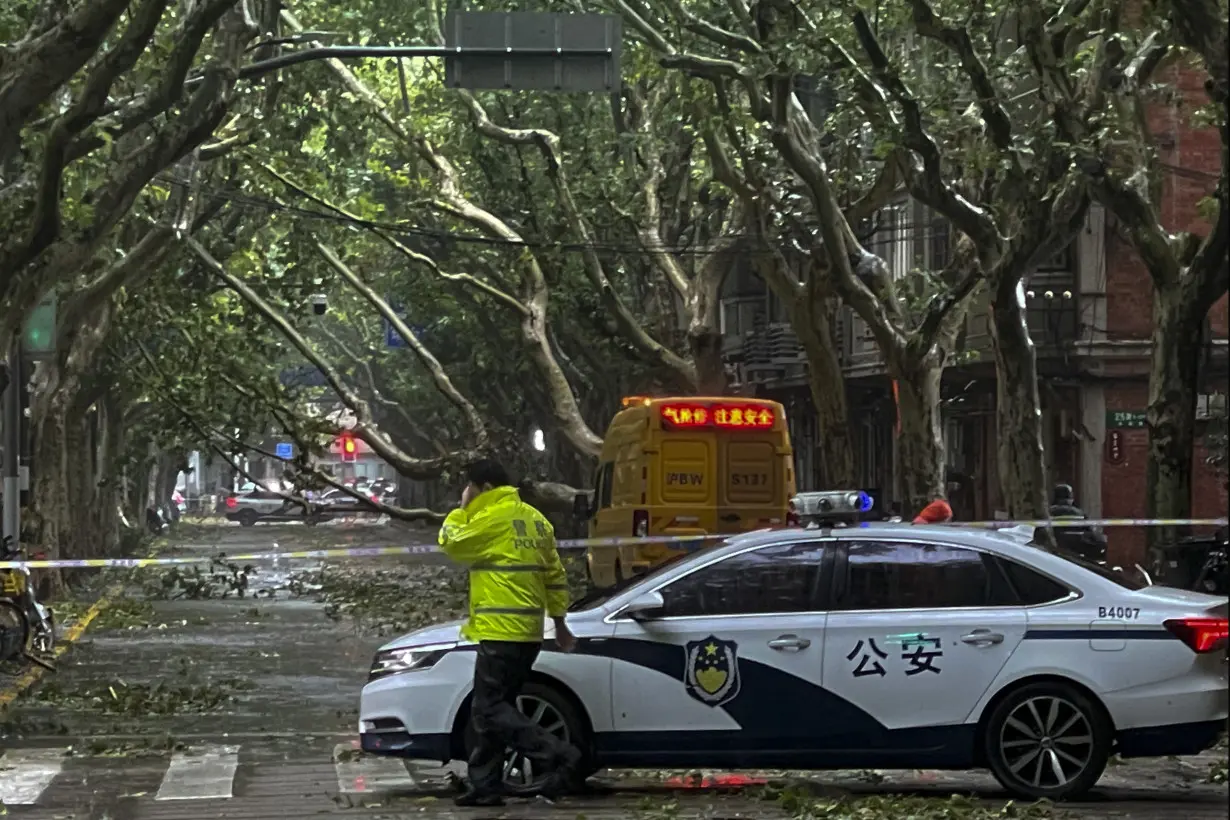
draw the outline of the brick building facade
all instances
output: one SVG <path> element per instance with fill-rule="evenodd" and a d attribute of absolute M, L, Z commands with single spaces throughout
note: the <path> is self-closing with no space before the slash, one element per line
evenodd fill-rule
<path fill-rule="evenodd" d="M 1070 250 L 1037 270 L 1027 282 L 1027 318 L 1037 349 L 1050 480 L 1074 485 L 1079 502 L 1092 517 L 1143 517 L 1145 510 L 1145 463 L 1147 435 L 1142 418 L 1146 405 L 1152 319 L 1152 285 L 1133 248 L 1117 235 L 1112 219 L 1097 206 Z M 783 400 L 791 420 L 800 489 L 820 489 L 817 465 L 823 450 L 811 406 L 802 351 L 779 305 L 748 269 L 727 280 L 723 296 L 723 331 L 728 358 L 743 391 Z M 1002 516 L 995 452 L 995 382 L 985 304 L 971 309 L 964 333 L 965 362 L 946 371 L 944 413 L 950 496 L 958 518 L 975 521 Z M 1217 131 L 1192 126 L 1189 114 L 1203 95 L 1201 72 L 1174 69 L 1170 80 L 1182 93 L 1182 105 L 1155 105 L 1151 118 L 1165 172 L 1161 217 L 1168 230 L 1203 230 L 1196 212 L 1197 202 L 1213 190 L 1221 164 Z M 843 306 L 835 319 L 835 346 L 846 376 L 851 418 L 858 444 L 861 486 L 878 489 L 887 501 L 897 497 L 892 484 L 894 408 L 882 359 L 863 322 Z M 946 224 L 914 202 L 901 202 L 882 215 L 880 232 L 872 243 L 895 275 L 906 276 L 912 267 L 939 268 L 945 263 L 949 236 Z M 1210 313 L 1200 407 L 1223 406 L 1227 389 L 1227 301 L 1224 296 Z M 1201 518 L 1227 514 L 1226 482 L 1206 462 L 1203 421 L 1199 424 L 1193 492 L 1194 515 Z M 1118 528 L 1108 532 L 1114 560 L 1134 561 L 1143 559 L 1144 534 Z"/>
<path fill-rule="evenodd" d="M 1221 141 L 1216 129 L 1192 127 L 1191 119 L 1195 109 L 1204 102 L 1204 72 L 1184 67 L 1173 67 L 1165 79 L 1178 91 L 1179 104 L 1153 106 L 1148 115 L 1164 173 L 1160 212 L 1164 227 L 1170 230 L 1202 232 L 1208 228 L 1197 212 L 1197 203 L 1213 191 L 1221 166 Z M 1107 340 L 1140 349 L 1130 364 L 1125 361 L 1121 375 L 1104 390 L 1107 411 L 1140 412 L 1147 402 L 1147 355 L 1152 326 L 1152 295 L 1147 272 L 1133 248 L 1109 230 L 1106 245 Z M 1120 464 L 1103 463 L 1101 471 L 1102 514 L 1111 517 L 1141 515 L 1144 509 L 1147 430 L 1137 427 L 1122 430 L 1123 458 Z M 1198 430 L 1193 487 L 1193 516 L 1198 517 L 1226 516 L 1228 502 L 1224 475 L 1219 476 L 1209 463 L 1201 424 Z M 1224 295 L 1208 316 L 1209 352 L 1202 389 L 1206 395 L 1227 394 L 1226 352 L 1229 309 Z M 1142 554 L 1145 534 L 1126 530 L 1113 534 L 1114 544 L 1125 557 Z"/>

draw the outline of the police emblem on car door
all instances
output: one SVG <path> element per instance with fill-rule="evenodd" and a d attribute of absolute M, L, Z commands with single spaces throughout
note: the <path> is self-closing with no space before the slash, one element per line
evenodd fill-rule
<path fill-rule="evenodd" d="M 685 687 L 692 697 L 711 707 L 718 707 L 732 700 L 738 695 L 740 684 L 736 643 L 711 636 L 698 641 L 691 641 L 685 644 Z"/>

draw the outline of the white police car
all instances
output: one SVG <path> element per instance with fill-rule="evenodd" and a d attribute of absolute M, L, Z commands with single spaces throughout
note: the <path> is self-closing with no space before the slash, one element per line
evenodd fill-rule
<path fill-rule="evenodd" d="M 567 620 L 581 642 L 574 655 L 544 650 L 520 707 L 541 724 L 583 748 L 590 767 L 874 768 L 989 768 L 1007 789 L 1028 798 L 1073 798 L 1096 784 L 1112 752 L 1127 757 L 1193 754 L 1212 746 L 1227 722 L 1227 600 L 1199 593 L 1156 587 L 1031 546 L 1025 534 L 872 523 L 852 528 L 766 531 L 742 535 L 661 566 L 649 574 L 574 603 Z M 366 752 L 443 761 L 463 758 L 474 646 L 459 641 L 457 622 L 404 635 L 379 650 L 361 698 L 360 732 Z M 536 773 L 523 761 L 509 758 L 505 774 L 511 792 L 532 790 Z"/>

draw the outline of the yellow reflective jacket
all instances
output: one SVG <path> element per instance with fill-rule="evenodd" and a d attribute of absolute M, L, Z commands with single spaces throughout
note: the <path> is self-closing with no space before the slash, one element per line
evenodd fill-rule
<path fill-rule="evenodd" d="M 515 487 L 503 486 L 481 493 L 465 508 L 455 509 L 447 516 L 439 533 L 438 542 L 444 553 L 454 560 L 469 566 L 470 596 L 469 619 L 461 632 L 464 637 L 472 641 L 490 640 L 524 642 L 537 642 L 543 639 L 544 613 L 552 617 L 564 616 L 569 603 L 567 579 L 558 554 L 552 525 L 538 511 L 521 500 Z"/>

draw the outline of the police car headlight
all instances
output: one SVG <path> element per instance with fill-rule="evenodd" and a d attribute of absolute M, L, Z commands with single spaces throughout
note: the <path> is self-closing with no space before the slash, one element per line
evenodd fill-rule
<path fill-rule="evenodd" d="M 431 668 L 450 651 L 456 647 L 457 643 L 448 643 L 384 650 L 378 652 L 373 660 L 368 679 L 370 681 L 391 675 Z"/>

